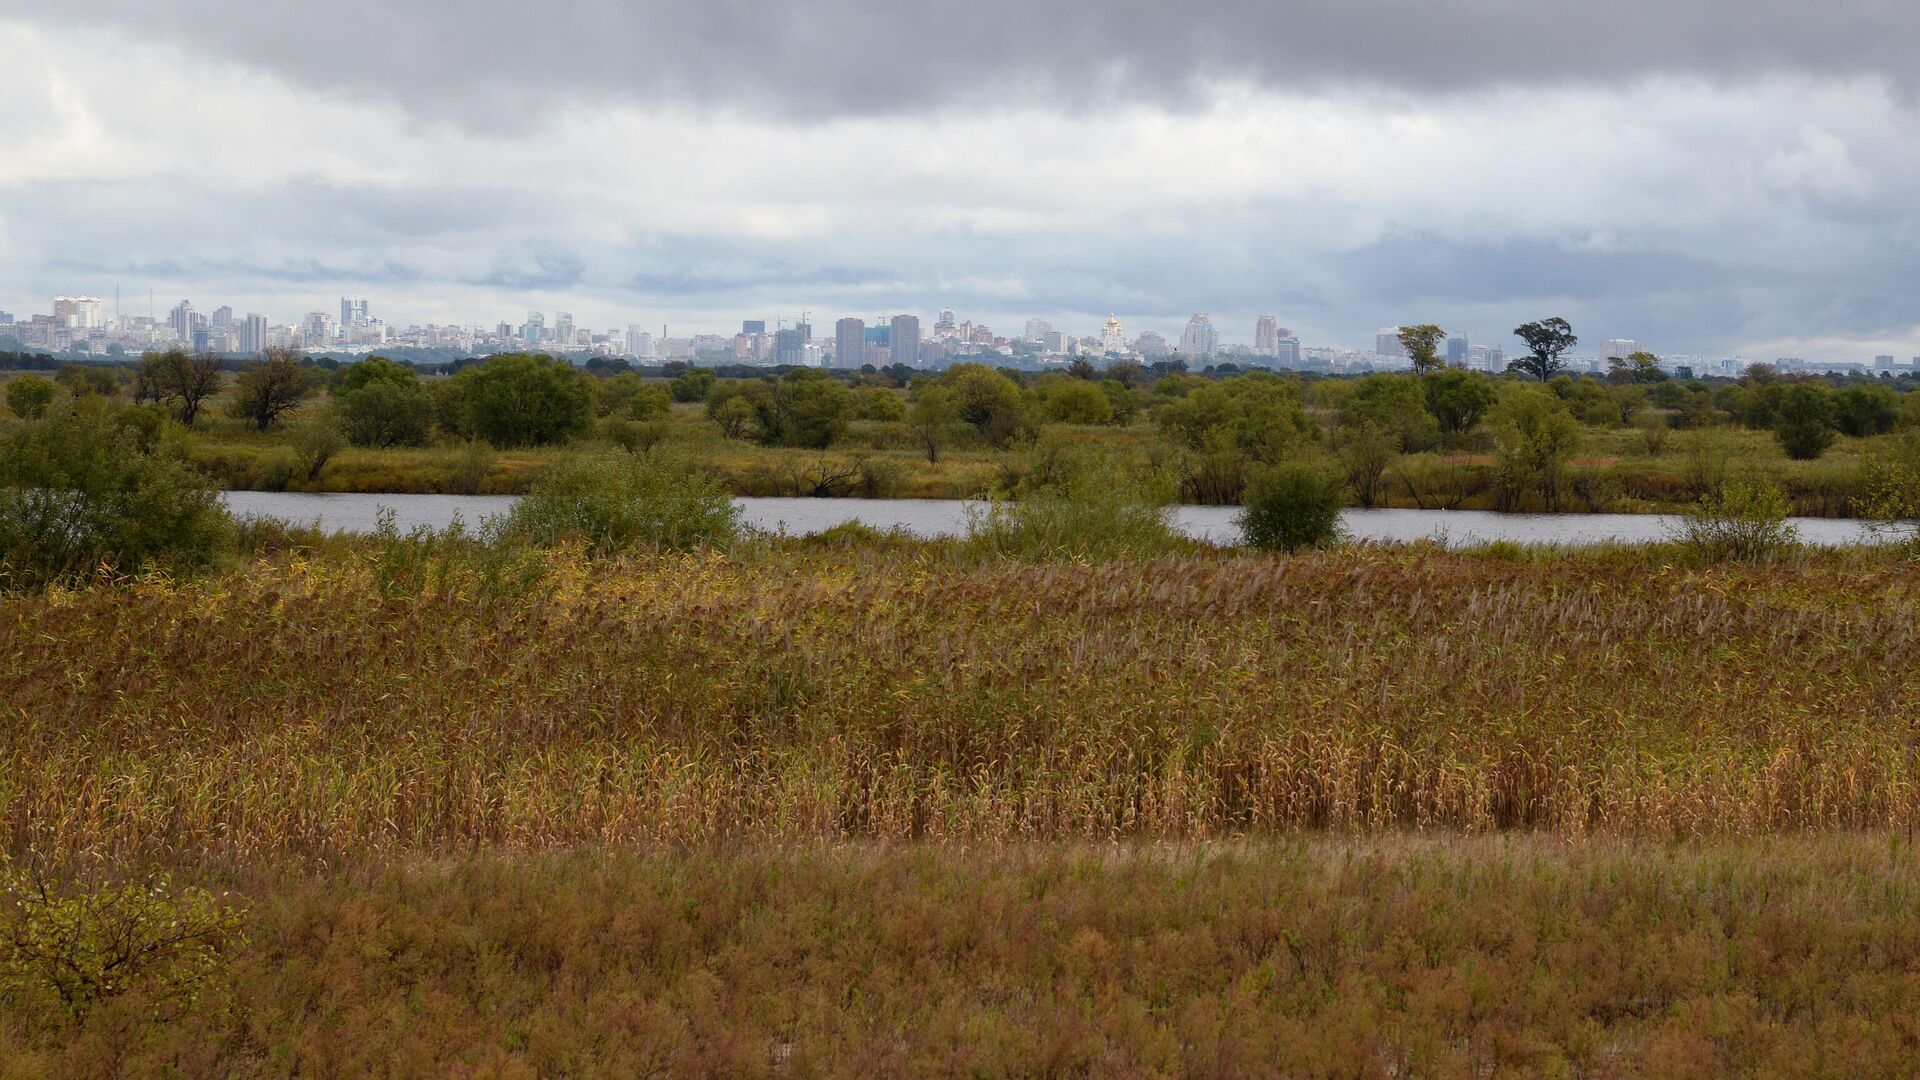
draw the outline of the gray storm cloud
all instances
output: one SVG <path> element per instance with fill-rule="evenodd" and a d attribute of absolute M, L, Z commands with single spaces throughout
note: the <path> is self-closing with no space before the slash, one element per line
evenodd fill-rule
<path fill-rule="evenodd" d="M 1917 78 L 1910 52 L 1920 36 L 1920 5 L 1906 0 L 1582 0 L 1572 3 L 1537 0 L 1341 0 L 1317 3 L 1132 0 L 940 0 L 893 4 L 864 0 L 550 0 L 539 5 L 507 0 L 176 0 L 158 11 L 151 0 L 0 0 L 0 14 L 76 25 L 111 24 L 131 34 L 168 37 L 318 89 L 395 102 L 414 113 L 477 127 L 513 127 L 569 102 L 620 100 L 744 108 L 800 118 L 886 114 L 1040 98 L 1072 108 L 1132 99 L 1179 106 L 1211 82 L 1244 80 L 1279 89 L 1373 86 L 1429 93 L 1532 84 L 1610 85 L 1651 75 L 1738 81 L 1774 74 L 1885 79 L 1906 96 Z"/>

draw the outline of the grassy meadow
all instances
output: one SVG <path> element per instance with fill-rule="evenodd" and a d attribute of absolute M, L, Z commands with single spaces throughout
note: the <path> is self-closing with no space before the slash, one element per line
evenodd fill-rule
<path fill-rule="evenodd" d="M 1914 605 L 1920 567 L 1893 551 L 1790 552 L 1765 563 L 1704 564 L 1676 548 L 1538 550 L 1345 547 L 1278 557 L 1184 545 L 1153 558 L 1101 562 L 993 557 L 965 544 L 846 533 L 808 540 L 749 538 L 724 549 L 590 559 L 584 553 L 258 531 L 240 561 L 198 578 L 143 577 L 6 598 L 0 619 L 0 848 L 62 890 L 162 873 L 164 889 L 204 888 L 237 913 L 234 935 L 188 1001 L 142 983 L 75 1012 L 29 982 L 0 983 L 0 1075 L 1567 1075 L 1900 1075 L 1920 1039 L 1920 874 L 1907 843 L 1919 816 Z"/>

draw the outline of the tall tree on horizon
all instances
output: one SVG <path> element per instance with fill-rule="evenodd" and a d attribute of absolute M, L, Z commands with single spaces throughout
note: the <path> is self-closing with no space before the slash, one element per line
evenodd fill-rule
<path fill-rule="evenodd" d="M 1532 376 L 1544 383 L 1567 366 L 1560 356 L 1579 341 L 1564 318 L 1554 317 L 1520 325 L 1513 332 L 1525 342 L 1529 350 L 1529 355 L 1516 358 L 1510 362 L 1508 370 Z"/>
<path fill-rule="evenodd" d="M 1445 337 L 1445 331 L 1435 324 L 1420 324 L 1399 327 L 1398 340 L 1411 358 L 1414 374 L 1423 376 L 1444 366 L 1444 362 L 1438 357 L 1438 346 Z"/>

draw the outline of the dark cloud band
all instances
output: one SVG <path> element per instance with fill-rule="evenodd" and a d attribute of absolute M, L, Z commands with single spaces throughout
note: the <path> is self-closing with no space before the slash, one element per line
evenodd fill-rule
<path fill-rule="evenodd" d="M 1908 91 L 1915 77 L 1910 44 L 1920 37 L 1920 6 L 1901 0 L 1609 0 L 1324 0 L 1312 3 L 1251 0 L 930 0 L 880 4 L 871 0 L 552 0 L 535 6 L 511 0 L 68 0 L 56 11 L 41 0 L 0 0 L 0 13 L 76 25 L 112 24 L 135 36 L 162 35 L 329 92 L 393 101 L 417 114 L 482 127 L 517 127 L 569 102 L 614 100 L 743 108 L 801 118 L 915 112 L 965 104 L 1046 101 L 1072 108 L 1136 99 L 1180 105 L 1212 82 L 1246 80 L 1272 87 L 1376 86 L 1431 93 L 1528 84 L 1613 84 L 1654 75 L 1737 81 L 1774 74 L 1882 78 Z"/>

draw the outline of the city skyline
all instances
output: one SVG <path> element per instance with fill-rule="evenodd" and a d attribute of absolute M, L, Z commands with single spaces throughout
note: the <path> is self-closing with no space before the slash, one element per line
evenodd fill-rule
<path fill-rule="evenodd" d="M 1277 370 L 1365 371 L 1402 369 L 1411 365 L 1397 326 L 1379 327 L 1370 348 L 1305 342 L 1270 313 L 1255 318 L 1250 343 L 1222 333 L 1209 313 L 1192 312 L 1176 338 L 1147 327 L 1130 334 L 1114 312 L 1091 334 L 1055 328 L 1050 320 L 1031 315 L 1016 335 L 941 308 L 929 331 L 915 313 L 834 318 L 831 335 L 814 338 L 811 312 L 803 310 L 789 329 L 786 317 L 739 319 L 737 332 L 685 331 L 678 337 L 663 323 L 657 337 L 641 322 L 597 330 L 568 310 L 525 312 L 524 320 L 436 325 L 388 323 L 367 297 L 339 296 L 338 315 L 314 309 L 292 323 L 272 323 L 266 316 L 222 305 L 207 313 L 185 299 L 169 308 L 166 317 L 107 315 L 103 297 L 65 294 L 53 297 L 52 312 L 23 320 L 0 308 L 0 347 L 113 355 L 179 346 L 222 355 L 248 355 L 273 347 L 340 355 L 404 354 L 405 349 L 451 350 L 477 356 L 512 351 L 549 352 L 583 362 L 591 357 L 852 368 L 900 364 L 934 371 L 960 361 L 1060 366 L 1079 356 L 1103 362 L 1181 357 L 1208 365 L 1217 362 Z M 1920 354 L 1905 358 L 1889 353 L 1839 360 L 1793 356 L 1702 355 L 1664 351 L 1638 338 L 1592 338 L 1566 355 L 1571 373 L 1605 373 L 1611 362 L 1648 352 L 1669 372 L 1727 376 L 1741 374 L 1751 363 L 1770 363 L 1784 370 L 1880 373 L 1920 372 Z M 1444 362 L 1470 370 L 1501 372 L 1519 351 L 1500 341 L 1509 335 L 1454 329 L 1444 333 Z"/>
<path fill-rule="evenodd" d="M 524 34 L 512 10 L 417 4 L 369 9 L 328 0 L 268 14 L 222 0 L 193 0 L 159 21 L 126 0 L 86 0 L 58 9 L 0 0 L 0 47 L 15 85 L 0 108 L 0 292 L 15 306 L 76 289 L 208 298 L 286 320 L 342 294 L 377 296 L 412 323 L 458 324 L 536 307 L 607 327 L 637 321 L 720 331 L 744 312 L 930 312 L 948 304 L 1015 329 L 1028 318 L 1096 328 L 1107 312 L 1178 339 L 1188 313 L 1206 309 L 1237 338 L 1258 314 L 1277 313 L 1303 340 L 1363 347 L 1381 322 L 1414 318 L 1487 335 L 1545 315 L 1689 354 L 1806 356 L 1832 360 L 1920 353 L 1920 307 L 1910 295 L 1920 251 L 1905 210 L 1920 182 L 1912 74 L 1893 43 L 1920 15 L 1850 0 L 1822 13 L 1709 0 L 1714 18 L 1636 2 L 1528 18 L 1520 6 L 1447 0 L 1385 19 L 1376 4 L 1249 6 L 1211 0 L 1171 13 L 1130 5 L 1094 13 L 1058 0 L 967 13 L 739 4 L 697 20 L 670 4 L 593 5 L 557 0 L 545 17 L 567 33 Z M 817 63 L 848 41 L 875 47 L 821 80 Z M 610 41 L 638 42 L 638 57 L 594 61 Z M 473 65 L 483 55 L 515 55 L 515 65 Z"/>

